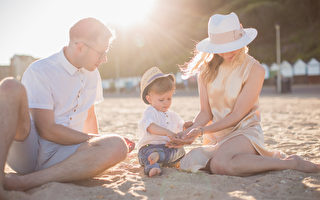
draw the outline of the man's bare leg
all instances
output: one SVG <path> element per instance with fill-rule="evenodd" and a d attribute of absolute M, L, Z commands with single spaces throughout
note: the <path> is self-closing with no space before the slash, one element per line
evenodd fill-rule
<path fill-rule="evenodd" d="M 0 145 L 0 166 L 1 170 L 0 175 L 0 200 L 4 195 L 3 185 L 4 179 L 4 168 L 6 161 L 9 148 L 13 140 L 23 141 L 27 137 L 29 133 L 30 127 L 30 120 L 28 112 L 28 106 L 26 92 L 23 86 L 17 81 L 12 78 L 5 78 L 0 83 Z"/>
<path fill-rule="evenodd" d="M 126 158 L 128 150 L 127 146 L 121 137 L 113 135 L 100 136 L 102 137 L 93 138 L 88 142 L 82 144 L 76 152 L 65 160 L 51 167 L 36 172 L 21 176 L 13 175 L 5 177 L 5 188 L 11 190 L 25 190 L 50 182 L 69 182 L 89 178 L 94 176 L 113 166 Z"/>

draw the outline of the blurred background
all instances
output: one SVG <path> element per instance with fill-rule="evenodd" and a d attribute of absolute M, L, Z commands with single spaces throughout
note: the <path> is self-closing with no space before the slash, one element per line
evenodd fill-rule
<path fill-rule="evenodd" d="M 124 31 L 119 30 L 118 39 L 114 42 L 109 61 L 106 65 L 111 67 L 102 68 L 102 77 L 115 77 L 114 66 L 119 65 L 121 76 L 129 76 L 142 74 L 145 70 L 151 66 L 158 66 L 166 72 L 175 72 L 178 70 L 177 66 L 185 63 L 192 57 L 195 45 L 199 41 L 207 37 L 207 26 L 209 17 L 213 14 L 218 13 L 226 14 L 232 12 L 237 13 L 244 27 L 255 27 L 258 31 L 258 37 L 249 47 L 250 54 L 260 61 L 269 65 L 276 61 L 275 24 L 279 24 L 281 28 L 281 46 L 282 60 L 286 60 L 292 64 L 299 58 L 307 62 L 312 58 L 320 59 L 320 1 L 316 0 L 216 0 L 162 0 L 156 2 L 152 12 L 148 18 L 148 22 L 141 26 L 134 26 Z"/>
<path fill-rule="evenodd" d="M 274 84 L 274 77 L 278 68 L 273 65 L 276 61 L 276 43 L 275 24 L 280 25 L 281 61 L 284 69 L 283 76 L 295 77 L 294 65 L 298 63 L 302 71 L 298 76 L 295 83 L 320 83 L 320 68 L 318 60 L 320 60 L 320 0 L 198 0 L 123 0 L 87 1 L 81 0 L 75 1 L 48 1 L 32 0 L 28 1 L 16 0 L 0 0 L 0 25 L 1 29 L 0 54 L 8 57 L 1 57 L 0 78 L 10 75 L 20 78 L 26 66 L 36 59 L 48 56 L 60 50 L 67 42 L 68 30 L 75 22 L 84 17 L 96 17 L 115 30 L 116 36 L 108 56 L 108 62 L 99 68 L 105 89 L 112 91 L 116 87 L 134 88 L 139 83 L 139 78 L 145 70 L 153 66 L 157 66 L 165 72 L 176 73 L 180 70 L 178 66 L 188 62 L 194 53 L 195 44 L 201 40 L 207 37 L 207 24 L 210 16 L 217 13 L 226 14 L 233 12 L 238 14 L 243 27 L 255 27 L 258 31 L 258 36 L 249 46 L 249 53 L 262 63 L 267 71 L 266 84 Z M 308 66 L 309 62 L 315 63 L 311 73 L 312 77 L 308 77 Z M 184 84 L 178 77 L 178 83 Z"/>

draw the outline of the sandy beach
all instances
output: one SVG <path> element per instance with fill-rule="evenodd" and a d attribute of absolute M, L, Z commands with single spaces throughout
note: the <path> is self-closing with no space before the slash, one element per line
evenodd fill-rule
<path fill-rule="evenodd" d="M 102 174 L 92 179 L 71 183 L 49 183 L 25 192 L 9 191 L 9 199 L 17 200 L 26 199 L 38 200 L 105 199 L 251 199 L 301 199 L 312 200 L 320 199 L 320 173 L 315 174 L 303 173 L 291 170 L 269 172 L 247 177 L 237 177 L 218 175 L 210 175 L 204 172 L 194 173 L 181 172 L 175 169 L 163 168 L 163 175 L 153 178 L 145 177 L 137 159 L 137 149 L 130 153 L 125 161 L 106 171 Z M 260 108 L 262 119 L 262 126 L 265 136 L 265 145 L 270 149 L 280 150 L 287 154 L 297 154 L 320 164 L 320 85 L 309 87 L 293 87 L 293 93 L 281 95 L 275 93 L 273 88 L 264 88 L 260 101 Z M 115 133 L 132 139 L 137 143 L 137 123 L 146 107 L 138 97 L 107 96 L 102 103 L 97 106 L 97 111 L 100 128 L 102 134 Z M 195 92 L 190 95 L 181 95 L 178 91 L 173 100 L 172 110 L 176 111 L 185 120 L 192 120 L 199 110 L 199 100 Z M 200 146 L 200 140 L 197 140 L 193 145 L 185 147 L 187 152 L 192 148 Z M 7 165 L 6 172 L 12 171 Z"/>

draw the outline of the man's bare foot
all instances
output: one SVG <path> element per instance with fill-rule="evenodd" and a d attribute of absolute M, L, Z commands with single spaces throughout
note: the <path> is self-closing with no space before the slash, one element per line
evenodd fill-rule
<path fill-rule="evenodd" d="M 297 155 L 291 155 L 286 158 L 286 160 L 294 160 L 296 163 L 293 169 L 300 171 L 309 173 L 313 173 L 320 172 L 320 164 L 316 164 L 309 161 L 305 160 L 299 156 Z"/>
<path fill-rule="evenodd" d="M 161 173 L 161 169 L 159 168 L 151 168 L 149 172 L 149 177 L 156 176 L 154 175 L 159 175 Z"/>
<path fill-rule="evenodd" d="M 157 163 L 160 157 L 158 152 L 154 152 L 152 153 L 148 156 L 148 160 L 150 164 L 151 165 Z"/>
<path fill-rule="evenodd" d="M 25 185 L 21 179 L 21 176 L 18 175 L 13 173 L 10 173 L 5 175 L 4 184 L 4 188 L 7 190 L 18 190 L 22 191 L 28 189 Z"/>

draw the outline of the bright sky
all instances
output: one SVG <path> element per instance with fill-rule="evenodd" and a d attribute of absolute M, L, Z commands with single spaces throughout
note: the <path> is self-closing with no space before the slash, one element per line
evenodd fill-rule
<path fill-rule="evenodd" d="M 79 20 L 86 17 L 94 17 L 106 24 L 116 24 L 123 27 L 132 26 L 138 23 L 143 23 L 148 13 L 152 10 L 155 0 L 66 0 L 0 0 L 0 65 L 9 65 L 11 57 L 16 54 L 30 55 L 34 57 L 41 58 L 48 56 L 58 51 L 68 43 L 68 31 L 71 26 Z"/>

